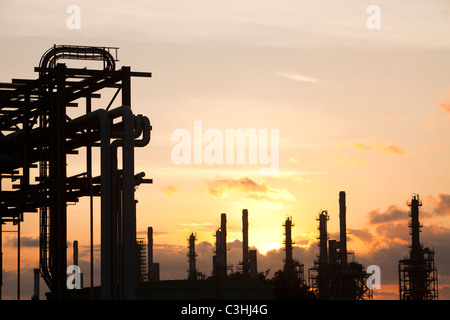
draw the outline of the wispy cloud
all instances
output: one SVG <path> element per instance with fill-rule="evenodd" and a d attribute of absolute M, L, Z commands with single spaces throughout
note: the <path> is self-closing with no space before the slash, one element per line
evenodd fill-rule
<path fill-rule="evenodd" d="M 370 143 L 360 142 L 354 143 L 351 148 L 361 151 L 370 151 L 383 153 L 389 155 L 397 155 L 397 156 L 406 154 L 406 151 L 401 148 L 401 147 L 394 145 L 382 145 L 384 144 L 378 141 L 374 141 Z"/>
<path fill-rule="evenodd" d="M 435 212 L 437 215 L 444 216 L 450 216 L 450 195 L 448 194 L 439 194 L 438 197 L 438 202 L 435 208 Z"/>
<path fill-rule="evenodd" d="M 168 196 L 175 194 L 176 194 L 180 191 L 179 190 L 177 187 L 170 185 L 168 186 L 161 187 L 161 190 L 164 191 L 165 195 Z"/>
<path fill-rule="evenodd" d="M 340 165 L 347 167 L 353 168 L 357 168 L 364 167 L 365 165 L 364 161 L 358 158 L 341 153 L 335 153 L 334 155 L 333 153 L 334 160 Z"/>
<path fill-rule="evenodd" d="M 20 239 L 20 243 L 21 247 L 38 247 L 39 245 L 39 237 L 27 236 L 21 236 Z M 17 238 L 10 238 L 4 243 L 8 246 L 17 247 Z"/>
<path fill-rule="evenodd" d="M 440 95 L 440 99 L 437 103 L 437 108 L 445 112 L 446 113 L 450 114 L 450 90 L 447 90 L 447 91 L 443 93 Z"/>
<path fill-rule="evenodd" d="M 419 143 L 419 144 L 425 151 L 430 152 L 445 151 L 449 149 L 444 145 L 440 144 L 441 145 L 433 145 L 427 144 L 420 142 Z"/>
<path fill-rule="evenodd" d="M 246 176 L 247 177 L 232 179 L 223 179 L 211 180 L 207 182 L 207 190 L 213 196 L 225 198 L 232 195 L 250 199 L 259 200 L 280 201 L 278 200 L 296 201 L 296 198 L 291 193 L 284 189 L 271 188 L 263 181 L 258 182 Z"/>
<path fill-rule="evenodd" d="M 298 81 L 311 83 L 315 83 L 319 82 L 319 79 L 312 77 L 296 73 L 292 72 L 277 72 L 276 75 L 292 80 Z"/>
<path fill-rule="evenodd" d="M 212 223 L 208 222 L 203 222 L 205 223 L 180 223 L 180 226 L 182 226 L 184 230 L 185 229 L 191 229 L 197 231 L 210 231 L 212 232 L 215 228 L 215 227 Z"/>

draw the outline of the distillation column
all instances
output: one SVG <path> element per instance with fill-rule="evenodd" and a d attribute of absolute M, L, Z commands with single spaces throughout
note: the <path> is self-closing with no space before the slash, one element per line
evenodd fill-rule
<path fill-rule="evenodd" d="M 292 232 L 291 230 L 294 225 L 292 221 L 292 218 L 287 217 L 285 222 L 283 226 L 285 227 L 285 252 L 286 258 L 285 256 L 284 272 L 288 274 L 294 274 L 294 268 L 293 255 L 292 250 L 293 252 L 292 244 L 293 246 L 292 237 Z"/>
<path fill-rule="evenodd" d="M 189 251 L 188 256 L 189 260 L 188 280 L 197 280 L 197 278 L 196 259 L 197 255 L 195 251 L 195 242 L 197 238 L 194 234 L 192 232 L 188 240 L 189 242 Z"/>

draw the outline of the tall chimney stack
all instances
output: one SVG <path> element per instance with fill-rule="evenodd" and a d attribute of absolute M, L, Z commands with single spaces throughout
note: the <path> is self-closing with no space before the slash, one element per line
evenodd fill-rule
<path fill-rule="evenodd" d="M 341 191 L 339 194 L 339 207 L 340 229 L 340 249 L 339 254 L 341 263 L 346 264 L 347 262 L 347 249 L 346 228 L 346 196 L 345 191 Z"/>
<path fill-rule="evenodd" d="M 242 222 L 243 242 L 242 248 L 243 252 L 243 258 L 242 262 L 243 266 L 243 274 L 244 278 L 249 276 L 249 260 L 248 239 L 248 227 L 249 229 L 248 220 L 248 211 L 247 209 L 243 209 L 242 218 Z"/>
<path fill-rule="evenodd" d="M 147 242 L 148 248 L 147 250 L 148 254 L 147 258 L 148 262 L 147 269 L 148 267 L 148 279 L 150 280 L 154 280 L 152 279 L 153 255 L 153 231 L 152 227 L 148 227 L 147 238 Z"/>
<path fill-rule="evenodd" d="M 227 238 L 227 234 L 226 225 L 227 221 L 225 213 L 222 213 L 221 216 L 220 240 L 221 244 L 220 249 L 221 251 L 220 256 L 221 263 L 220 261 L 221 267 L 220 274 L 223 278 L 227 276 L 227 243 L 226 245 Z"/>
<path fill-rule="evenodd" d="M 34 300 L 39 300 L 40 298 L 39 280 L 40 275 L 39 271 L 40 273 L 39 269 L 33 269 L 34 271 L 34 293 L 31 299 Z"/>
<path fill-rule="evenodd" d="M 148 252 L 147 261 L 148 259 L 148 264 L 147 268 L 148 272 L 148 281 L 158 281 L 160 280 L 159 263 L 154 263 L 153 260 L 153 229 L 152 227 L 148 227 L 147 238 Z"/>

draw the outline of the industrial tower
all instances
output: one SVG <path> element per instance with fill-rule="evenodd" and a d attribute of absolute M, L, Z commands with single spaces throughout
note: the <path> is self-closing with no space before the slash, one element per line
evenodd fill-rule
<path fill-rule="evenodd" d="M 422 204 L 418 195 L 413 195 L 412 200 L 407 204 L 411 208 L 410 213 L 411 220 L 408 225 L 410 229 L 410 234 L 412 237 L 412 242 L 410 248 L 410 253 L 409 258 L 405 258 L 399 261 L 399 288 L 400 300 L 438 300 L 437 271 L 434 261 L 434 251 L 428 248 L 423 247 L 420 241 L 420 233 L 423 226 L 419 221 L 419 209 Z"/>
<path fill-rule="evenodd" d="M 248 279 L 255 280 L 257 276 L 257 259 L 256 250 L 249 250 L 249 230 L 248 213 L 248 209 L 242 209 L 242 232 L 243 236 L 242 247 L 242 262 L 237 266 L 242 268 L 242 275 L 243 279 Z"/>
<path fill-rule="evenodd" d="M 318 230 L 319 228 L 319 251 L 318 260 L 314 261 L 314 267 L 309 270 L 309 279 L 311 288 L 315 291 L 319 298 L 323 300 L 337 299 L 356 300 L 365 300 L 372 299 L 372 291 L 367 286 L 367 279 L 369 276 L 364 269 L 362 265 L 356 262 L 348 262 L 348 256 L 354 253 L 347 250 L 346 227 L 346 195 L 344 191 L 340 191 L 339 197 L 340 241 L 330 240 L 327 231 L 327 224 L 329 216 L 327 211 L 321 211 L 317 219 L 319 222 Z"/>
<path fill-rule="evenodd" d="M 192 232 L 188 239 L 188 250 L 189 248 L 188 257 L 189 266 L 188 273 L 188 280 L 197 280 L 198 273 L 197 272 L 196 263 L 196 259 L 197 255 L 195 251 L 195 242 L 197 239 L 196 235 Z"/>
<path fill-rule="evenodd" d="M 249 252 L 248 245 L 248 231 L 249 227 L 248 220 L 248 211 L 247 209 L 243 209 L 242 216 L 242 227 L 243 239 L 242 250 L 243 254 L 242 267 L 242 274 L 244 278 L 249 278 L 250 268 Z"/>
<path fill-rule="evenodd" d="M 292 227 L 296 225 L 292 222 L 292 217 L 287 217 L 283 225 L 285 238 L 284 242 L 285 246 L 284 249 L 285 253 L 285 257 L 283 271 L 287 278 L 299 279 L 303 281 L 304 276 L 303 271 L 304 265 L 299 262 L 293 258 L 293 245 L 294 243 L 292 239 Z"/>
<path fill-rule="evenodd" d="M 216 235 L 215 233 L 216 241 L 216 246 L 215 253 L 216 253 L 213 257 L 213 277 L 226 278 L 228 270 L 227 263 L 227 247 L 226 243 L 227 235 L 226 225 L 227 221 L 226 214 L 222 212 L 221 217 L 221 225 L 220 229 L 216 230 Z"/>
<path fill-rule="evenodd" d="M 147 250 L 148 246 L 145 244 L 145 240 L 142 238 L 138 238 L 136 241 L 136 279 L 138 283 L 143 282 L 148 282 L 148 277 Z"/>
<path fill-rule="evenodd" d="M 153 257 L 153 229 L 152 227 L 148 227 L 147 232 L 147 236 L 148 240 L 147 244 L 148 248 L 147 253 L 147 263 L 148 277 L 148 281 L 159 281 L 160 279 L 160 267 L 159 263 L 155 263 Z"/>

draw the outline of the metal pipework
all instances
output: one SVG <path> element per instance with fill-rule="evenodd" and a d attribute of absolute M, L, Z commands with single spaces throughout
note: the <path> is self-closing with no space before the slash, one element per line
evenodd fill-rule
<path fill-rule="evenodd" d="M 134 259 L 136 231 L 135 222 L 136 217 L 134 201 L 134 146 L 144 146 L 149 143 L 151 126 L 148 117 L 139 117 L 136 125 L 137 129 L 135 133 L 135 118 L 128 106 L 123 106 L 107 112 L 103 110 L 97 110 L 70 122 L 76 126 L 91 122 L 97 117 L 100 123 L 101 145 L 101 239 L 102 246 L 101 255 L 101 265 L 102 283 L 101 287 L 102 299 L 108 299 L 117 298 L 112 289 L 116 282 L 123 283 L 123 299 L 135 299 Z M 123 146 L 123 172 L 122 197 L 123 226 L 117 229 L 118 213 L 117 195 L 112 192 L 117 190 L 117 150 L 118 146 Z M 110 145 L 111 135 L 111 126 L 114 118 L 123 117 L 123 139 L 114 141 Z M 118 274 L 117 261 L 123 268 L 124 279 L 117 279 L 116 275 Z M 123 238 L 124 239 L 116 239 L 114 230 L 119 230 L 123 227 Z M 116 256 L 118 249 L 124 253 L 119 262 Z M 135 141 L 134 137 L 139 137 L 143 132 L 143 139 Z M 117 243 L 122 243 L 123 240 L 124 248 L 117 248 Z"/>
<path fill-rule="evenodd" d="M 110 132 L 112 120 L 109 113 L 102 109 L 98 109 L 85 115 L 71 121 L 70 123 L 76 125 L 87 123 L 96 119 L 97 118 L 100 124 L 101 146 L 101 243 L 102 247 L 101 252 L 101 293 L 102 299 L 111 299 L 111 280 L 112 276 L 111 263 L 111 244 L 112 242 L 111 227 L 111 155 L 110 146 L 111 132 Z"/>
<path fill-rule="evenodd" d="M 41 69 L 52 68 L 56 65 L 57 60 L 62 59 L 91 60 L 104 61 L 104 70 L 115 70 L 115 62 L 116 60 L 113 56 L 108 50 L 116 50 L 116 55 L 118 48 L 114 47 L 98 47 L 84 46 L 62 45 L 55 45 L 48 49 L 41 58 L 39 65 Z M 41 72 L 40 76 L 44 76 L 46 72 Z"/>
<path fill-rule="evenodd" d="M 135 299 L 136 283 L 134 275 L 135 263 L 136 215 L 134 200 L 134 189 L 135 185 L 134 168 L 134 147 L 143 147 L 149 143 L 151 127 L 149 119 L 142 116 L 134 117 L 129 106 L 123 106 L 109 111 L 113 117 L 122 116 L 123 128 L 123 139 L 113 141 L 111 145 L 111 153 L 112 165 L 111 170 L 112 182 L 111 187 L 113 191 L 111 228 L 119 232 L 112 234 L 123 235 L 123 238 L 116 239 L 113 235 L 113 243 L 124 244 L 113 251 L 112 261 L 114 271 L 112 281 L 113 285 L 118 282 L 123 284 L 123 292 L 117 292 L 114 290 L 113 294 L 125 299 Z M 123 167 L 122 174 L 122 182 L 120 185 L 117 164 L 117 149 L 121 146 L 122 148 Z M 144 137 L 140 140 L 133 140 L 141 135 L 141 131 Z M 120 205 L 122 208 L 122 217 L 118 215 Z M 115 279 L 117 274 L 119 274 L 119 279 Z M 122 200 L 121 205 L 117 202 Z"/>

